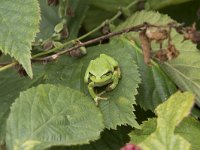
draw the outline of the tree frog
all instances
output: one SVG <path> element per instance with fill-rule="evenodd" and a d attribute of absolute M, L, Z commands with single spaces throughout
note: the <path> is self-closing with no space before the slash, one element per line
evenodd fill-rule
<path fill-rule="evenodd" d="M 97 58 L 93 60 L 91 60 L 86 71 L 84 78 L 84 82 L 87 83 L 88 83 L 88 90 L 91 96 L 94 100 L 97 106 L 99 100 L 107 100 L 107 98 L 103 97 L 101 97 L 101 95 L 108 91 L 115 89 L 121 77 L 121 73 L 118 62 L 113 58 L 105 54 L 99 54 L 101 55 Z M 106 86 L 105 90 L 99 94 L 95 92 L 94 88 L 97 87 L 103 87 L 101 86 Z"/>

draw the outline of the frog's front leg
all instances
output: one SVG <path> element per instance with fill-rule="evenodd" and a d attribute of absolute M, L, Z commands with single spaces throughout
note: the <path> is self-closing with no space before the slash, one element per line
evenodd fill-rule
<path fill-rule="evenodd" d="M 98 106 L 98 101 L 101 100 L 107 100 L 107 98 L 100 97 L 96 94 L 94 90 L 95 84 L 94 82 L 90 82 L 88 85 L 88 90 L 90 94 L 94 100 L 97 106 Z"/>
<path fill-rule="evenodd" d="M 117 84 L 118 86 L 119 80 L 121 77 L 121 72 L 119 68 L 117 68 L 117 70 L 113 72 L 112 80 L 113 80 L 112 84 L 109 85 L 106 89 L 106 91 L 110 91 L 114 89 L 115 87 L 116 89 Z"/>

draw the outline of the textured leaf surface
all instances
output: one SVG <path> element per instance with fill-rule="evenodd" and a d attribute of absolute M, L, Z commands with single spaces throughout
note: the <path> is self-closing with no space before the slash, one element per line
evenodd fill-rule
<path fill-rule="evenodd" d="M 167 74 L 173 81 L 173 82 L 177 84 L 180 89 L 186 91 L 191 91 L 195 94 L 197 95 L 197 104 L 200 105 L 200 91 L 199 93 L 200 87 L 200 52 L 196 47 L 196 45 L 189 41 L 184 41 L 183 43 L 183 39 L 182 35 L 178 34 L 177 32 L 173 31 L 171 35 L 173 43 L 180 52 L 180 55 L 175 59 L 171 61 L 168 61 L 161 65 L 161 66 Z M 126 21 L 117 28 L 117 30 L 128 27 L 136 25 L 141 24 L 144 22 L 148 22 L 153 24 L 160 25 L 166 24 L 173 21 L 171 18 L 166 15 L 163 15 L 156 12 L 150 11 L 141 11 L 132 16 Z M 128 37 L 134 38 L 139 45 L 139 39 L 138 34 L 134 33 L 129 33 Z M 158 46 L 154 45 L 152 45 L 154 50 L 158 50 Z"/>
<path fill-rule="evenodd" d="M 200 149 L 200 145 L 199 141 L 200 137 L 200 125 L 199 121 L 198 121 L 191 117 L 187 117 L 177 126 L 175 130 L 175 134 L 179 134 L 180 135 L 184 138 L 191 143 L 192 150 L 198 150 Z M 143 122 L 143 124 L 141 126 L 141 130 L 137 130 L 133 131 L 129 134 L 132 143 L 136 143 L 136 144 L 140 143 L 148 137 L 151 133 L 155 132 L 157 123 L 155 118 L 151 119 L 148 119 L 150 120 Z"/>
<path fill-rule="evenodd" d="M 148 121 L 143 125 L 142 126 L 143 131 L 132 132 L 131 135 L 132 141 L 133 143 L 137 143 L 139 142 L 140 147 L 145 150 L 147 149 L 152 150 L 161 149 L 166 150 L 170 148 L 176 150 L 181 149 L 179 150 L 183 149 L 185 150 L 190 149 L 190 145 L 188 141 L 187 141 L 181 136 L 177 134 L 174 134 L 175 127 L 190 113 L 190 110 L 194 103 L 194 97 L 191 93 L 187 92 L 183 93 L 177 92 L 177 93 L 173 95 L 165 102 L 159 105 L 156 109 L 156 113 L 158 117 L 157 119 L 157 123 L 152 119 Z"/>
<path fill-rule="evenodd" d="M 31 81 L 29 77 L 21 77 L 21 76 L 17 74 L 15 70 L 7 70 L 3 72 L 0 73 L 0 115 L 0 145 L 5 139 L 6 125 L 6 121 L 8 117 L 10 110 L 10 106 L 19 95 L 20 92 L 29 88 L 37 85 L 43 81 L 43 73 L 41 73 L 43 70 L 43 66 L 41 65 L 33 65 L 33 70 L 35 74 L 33 79 Z"/>
<path fill-rule="evenodd" d="M 39 5 L 37 0 L 15 0 L 17 1 L 9 0 L 1 0 L 0 5 L 0 20 L 1 18 L 0 26 L 1 27 L 0 34 L 0 48 L 3 53 L 8 54 L 16 59 L 24 68 L 30 77 L 32 78 L 33 75 L 31 67 L 31 60 L 30 62 L 31 54 L 31 42 L 35 40 L 34 39 L 39 28 L 39 22 L 40 18 Z"/>
<path fill-rule="evenodd" d="M 128 52 L 132 51 L 132 47 L 127 40 L 116 40 L 108 44 L 93 47 L 87 49 L 88 54 L 79 61 L 76 59 L 64 58 L 58 62 L 56 66 L 53 64 L 47 68 L 47 83 L 59 83 L 63 85 L 69 86 L 72 88 L 79 89 L 83 91 L 89 95 L 87 88 L 87 84 L 83 80 L 85 72 L 90 60 L 97 58 L 100 54 L 104 53 L 112 57 L 117 60 L 122 71 L 122 77 L 117 86 L 114 90 L 103 95 L 109 99 L 106 101 L 101 101 L 99 106 L 103 114 L 105 124 L 107 128 L 116 128 L 117 125 L 126 124 L 136 127 L 138 127 L 136 120 L 135 122 L 134 108 L 132 104 L 135 104 L 135 96 L 137 92 L 136 88 L 138 87 L 138 83 L 140 82 L 138 70 L 136 65 Z M 69 63 L 71 65 L 65 65 Z"/>
<path fill-rule="evenodd" d="M 118 127 L 117 130 L 106 130 L 101 134 L 101 138 L 98 140 L 94 142 L 91 142 L 90 144 L 78 146 L 63 147 L 59 147 L 51 148 L 51 150 L 117 150 L 121 148 L 125 143 L 129 142 L 128 132 L 130 132 L 130 128 L 124 127 Z"/>
<path fill-rule="evenodd" d="M 6 139 L 7 145 L 9 149 L 26 149 L 30 148 L 37 149 L 41 149 L 55 145 L 71 145 L 87 143 L 92 140 L 98 139 L 103 128 L 104 128 L 102 116 L 100 112 L 96 106 L 88 100 L 88 97 L 81 93 L 75 90 L 66 87 L 50 85 L 39 85 L 38 87 L 29 89 L 26 91 L 21 93 L 19 97 L 11 107 L 11 112 L 8 119 L 7 126 L 7 131 Z"/>

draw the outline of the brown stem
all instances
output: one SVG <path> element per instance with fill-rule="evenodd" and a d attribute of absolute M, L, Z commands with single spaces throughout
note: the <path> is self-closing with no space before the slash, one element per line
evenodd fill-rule
<path fill-rule="evenodd" d="M 48 61 L 46 62 L 51 61 L 57 59 L 59 56 L 64 54 L 70 51 L 80 48 L 80 47 L 88 45 L 94 43 L 102 41 L 106 39 L 108 39 L 115 36 L 130 32 L 137 32 L 143 30 L 147 27 L 147 23 L 143 24 L 127 28 L 120 31 L 108 33 L 108 34 L 95 38 L 85 42 L 79 43 L 79 44 L 72 47 L 68 49 L 66 49 L 50 56 L 45 57 L 41 58 L 34 58 L 31 60 L 36 61 Z"/>

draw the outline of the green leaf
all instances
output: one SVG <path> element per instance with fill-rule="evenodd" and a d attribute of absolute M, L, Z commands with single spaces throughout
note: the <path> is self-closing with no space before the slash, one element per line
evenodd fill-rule
<path fill-rule="evenodd" d="M 176 59 L 160 64 L 161 67 L 178 87 L 182 90 L 187 91 L 191 91 L 195 94 L 197 95 L 197 104 L 200 105 L 200 91 L 199 93 L 200 87 L 200 63 L 198 63 L 200 59 L 200 51 L 197 49 L 195 44 L 194 44 L 190 41 L 184 41 L 183 43 L 183 36 L 179 34 L 173 30 L 171 34 L 172 38 L 172 41 L 175 46 L 180 52 L 180 54 Z M 117 30 L 124 28 L 141 24 L 144 22 L 148 22 L 152 24 L 161 25 L 165 25 L 168 23 L 173 21 L 171 18 L 166 15 L 160 14 L 156 12 L 150 11 L 142 11 L 133 15 L 117 28 Z M 139 40 L 138 33 L 130 33 L 126 36 L 136 39 L 135 40 L 139 45 Z M 153 45 L 152 44 L 152 49 L 157 50 L 159 46 Z"/>
<path fill-rule="evenodd" d="M 199 141 L 200 137 L 200 122 L 191 117 L 187 117 L 176 127 L 175 132 L 175 134 L 179 134 L 180 135 L 184 138 L 191 143 L 192 150 L 198 150 L 200 149 L 200 145 Z M 132 131 L 129 135 L 132 143 L 136 143 L 136 144 L 140 143 L 148 137 L 151 133 L 155 132 L 157 123 L 156 122 L 156 118 L 152 118 L 154 119 L 150 119 L 147 121 L 143 122 L 143 123 L 141 126 L 141 130 L 136 130 Z"/>
<path fill-rule="evenodd" d="M 87 49 L 88 54 L 79 60 L 71 58 L 64 58 L 56 63 L 51 65 L 46 69 L 47 71 L 46 82 L 55 84 L 58 83 L 73 88 L 78 89 L 89 95 L 91 97 L 88 92 L 87 85 L 83 80 L 85 72 L 90 60 L 97 58 L 102 53 L 106 54 L 112 57 L 117 60 L 122 71 L 122 77 L 117 86 L 113 91 L 107 92 L 104 96 L 109 99 L 106 101 L 101 101 L 99 106 L 103 114 L 105 124 L 107 128 L 115 129 L 117 125 L 128 124 L 132 126 L 137 128 L 139 127 L 135 119 L 134 110 L 133 104 L 135 104 L 135 96 L 137 92 L 138 83 L 140 82 L 139 75 L 136 64 L 133 61 L 133 59 L 129 53 L 129 51 L 132 51 L 132 47 L 127 40 L 113 40 L 110 44 L 106 44 L 92 47 Z M 71 65 L 65 65 L 69 63 Z"/>
<path fill-rule="evenodd" d="M 192 150 L 199 150 L 200 148 L 200 141 L 199 143 L 200 135 L 200 122 L 191 117 L 188 117 L 184 119 L 176 129 L 175 132 L 176 133 L 180 135 L 190 142 L 192 146 Z"/>
<path fill-rule="evenodd" d="M 99 138 L 100 134 L 104 127 L 103 122 L 102 115 L 96 106 L 88 100 L 89 98 L 80 92 L 67 87 L 50 85 L 40 85 L 37 87 L 31 88 L 24 92 L 20 93 L 20 95 L 12 106 L 10 114 L 8 119 L 7 126 L 6 142 L 8 149 L 43 149 L 51 146 L 60 145 L 74 145 L 87 143 L 91 141 L 95 140 Z"/>
<path fill-rule="evenodd" d="M 140 131 L 136 132 L 132 132 L 131 135 L 132 142 L 138 143 L 139 141 L 139 145 L 143 150 L 150 149 L 148 150 L 165 149 L 173 149 L 178 150 L 178 149 L 182 150 L 183 149 L 185 150 L 190 149 L 190 143 L 187 141 L 181 136 L 177 134 L 174 134 L 175 127 L 189 114 L 192 107 L 194 103 L 194 95 L 189 92 L 182 93 L 178 92 L 177 93 L 173 95 L 166 101 L 160 105 L 156 108 L 156 113 L 158 117 L 157 120 L 157 126 L 155 120 L 155 119 L 150 120 L 143 125 L 142 124 L 142 129 L 144 129 L 141 133 Z"/>
<path fill-rule="evenodd" d="M 17 1 L 9 0 L 1 0 L 0 5 L 0 16 L 1 20 L 0 25 L 1 28 L 0 33 L 0 49 L 3 53 L 8 54 L 16 59 L 23 66 L 30 78 L 34 77 L 33 76 L 30 58 L 31 60 L 31 42 L 33 42 L 37 32 L 38 32 L 39 26 L 40 14 L 38 1 L 36 0 L 15 0 Z"/>
<path fill-rule="evenodd" d="M 20 92 L 25 90 L 30 87 L 34 86 L 40 83 L 42 83 L 43 79 L 43 75 L 42 70 L 43 72 L 43 66 L 41 65 L 33 65 L 33 69 L 35 74 L 34 78 L 31 80 L 27 77 L 21 77 L 21 76 L 17 74 L 15 70 L 7 70 L 3 72 L 0 73 L 0 115 L 0 145 L 2 144 L 5 139 L 6 125 L 6 121 L 8 117 L 10 110 L 10 106 L 19 95 Z"/>
<path fill-rule="evenodd" d="M 106 131 L 102 132 L 101 137 L 99 140 L 92 142 L 89 144 L 79 146 L 61 147 L 56 147 L 50 149 L 52 150 L 117 150 L 121 148 L 125 143 L 129 142 L 128 132 L 130 132 L 130 128 L 124 127 L 118 127 L 117 130 L 104 130 Z"/>

